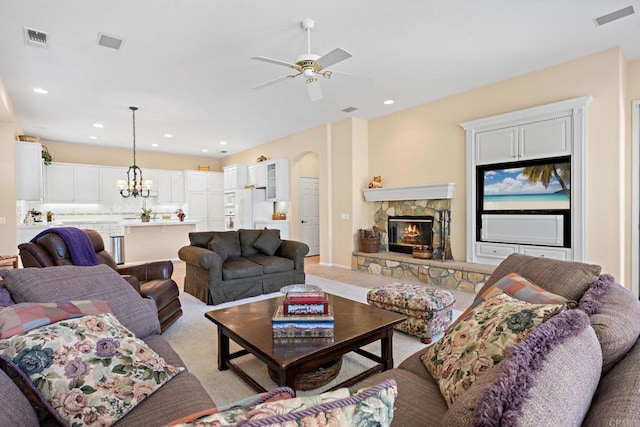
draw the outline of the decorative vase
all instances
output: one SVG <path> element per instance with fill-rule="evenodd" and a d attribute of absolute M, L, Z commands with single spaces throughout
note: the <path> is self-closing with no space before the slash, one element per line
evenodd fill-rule
<path fill-rule="evenodd" d="M 145 214 L 141 215 L 141 221 L 144 222 L 150 222 L 151 216 L 149 215 L 143 215 Z"/>

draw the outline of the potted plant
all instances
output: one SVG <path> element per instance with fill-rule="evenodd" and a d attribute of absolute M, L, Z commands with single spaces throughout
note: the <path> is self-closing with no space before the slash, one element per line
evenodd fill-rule
<path fill-rule="evenodd" d="M 144 202 L 142 208 L 141 221 L 144 222 L 150 222 L 152 210 L 151 208 L 147 208 L 146 206 L 146 202 Z"/>
<path fill-rule="evenodd" d="M 178 209 L 176 213 L 177 213 L 177 216 L 180 222 L 183 222 L 186 215 L 183 211 L 182 209 Z"/>

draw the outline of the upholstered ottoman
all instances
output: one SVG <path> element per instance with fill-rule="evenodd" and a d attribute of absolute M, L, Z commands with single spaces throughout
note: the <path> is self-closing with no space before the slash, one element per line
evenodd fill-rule
<path fill-rule="evenodd" d="M 430 343 L 432 337 L 444 331 L 452 322 L 452 310 L 455 299 L 450 291 L 442 289 L 432 289 L 419 285 L 395 282 L 371 289 L 367 295 L 367 301 L 370 305 L 407 315 L 407 320 L 395 326 L 396 329 L 421 338 L 423 343 Z"/>

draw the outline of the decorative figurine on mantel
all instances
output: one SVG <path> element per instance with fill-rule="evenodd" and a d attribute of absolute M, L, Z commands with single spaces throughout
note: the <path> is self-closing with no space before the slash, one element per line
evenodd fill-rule
<path fill-rule="evenodd" d="M 369 183 L 368 188 L 373 189 L 382 188 L 381 182 L 382 182 L 381 176 L 374 176 L 373 180 Z"/>

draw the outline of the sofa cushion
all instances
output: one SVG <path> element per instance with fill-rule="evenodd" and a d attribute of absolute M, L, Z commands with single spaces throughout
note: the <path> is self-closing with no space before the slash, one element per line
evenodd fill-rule
<path fill-rule="evenodd" d="M 586 312 L 589 316 L 601 347 L 603 360 L 603 372 L 609 371 L 633 346 L 640 335 L 640 300 L 629 291 L 616 283 L 611 275 L 604 274 L 600 276 L 585 293 L 580 301 L 579 308 Z"/>
<path fill-rule="evenodd" d="M 519 254 L 511 254 L 498 265 L 479 293 L 483 292 L 489 287 L 508 274 L 515 272 L 541 287 L 555 294 L 560 295 L 570 300 L 578 301 L 583 294 L 598 277 L 601 270 L 601 266 L 581 263 L 555 260 L 548 258 L 528 256 Z"/>
<path fill-rule="evenodd" d="M 87 314 L 111 313 L 111 309 L 105 301 L 93 301 L 85 300 L 83 301 L 70 301 L 54 303 L 22 303 L 0 310 L 0 339 L 9 338 L 15 335 L 20 334 L 41 326 L 67 319 L 81 317 Z"/>
<path fill-rule="evenodd" d="M 476 404 L 474 425 L 507 425 L 511 426 L 550 425 L 581 425 L 599 381 L 602 360 L 595 333 L 589 324 L 588 317 L 579 310 L 566 310 L 543 323 L 519 344 L 513 347 L 498 367 L 496 380 L 487 385 L 482 396 Z"/>
<path fill-rule="evenodd" d="M 0 270 L 0 274 L 3 278 L 5 285 L 12 295 L 16 302 L 50 302 L 80 300 L 87 300 L 106 301 L 111 308 L 113 313 L 123 325 L 137 336 L 143 338 L 151 334 L 160 332 L 160 326 L 155 305 L 151 300 L 143 298 L 123 277 L 106 265 L 94 266 L 63 266 L 55 267 Z"/>
<path fill-rule="evenodd" d="M 191 246 L 195 246 L 207 249 L 209 241 L 220 232 L 208 231 L 206 232 L 191 232 L 188 234 L 190 243 Z"/>
<path fill-rule="evenodd" d="M 394 415 L 394 404 L 397 394 L 397 386 L 395 381 L 389 380 L 372 387 L 360 390 L 353 395 L 346 387 L 316 395 L 292 398 L 262 403 L 255 406 L 232 408 L 226 411 L 206 416 L 192 423 L 186 424 L 175 424 L 176 426 L 217 425 L 215 426 L 238 425 L 250 427 L 273 425 L 325 425 L 348 426 L 376 426 L 385 427 L 390 426 Z"/>
<path fill-rule="evenodd" d="M 228 258 L 241 256 L 241 248 L 238 231 L 228 231 L 226 232 L 216 232 L 215 235 L 219 237 L 221 240 L 225 249 Z"/>
<path fill-rule="evenodd" d="M 224 281 L 244 278 L 259 276 L 263 275 L 263 267 L 259 264 L 253 262 L 247 258 L 238 257 L 234 258 L 229 257 L 222 266 L 222 278 Z"/>
<path fill-rule="evenodd" d="M 259 237 L 253 244 L 254 247 L 264 254 L 270 256 L 274 255 L 282 243 L 280 236 L 280 230 L 276 229 L 265 229 L 261 233 Z"/>
<path fill-rule="evenodd" d="M 248 259 L 253 262 L 261 265 L 263 269 L 263 273 L 266 274 L 276 273 L 290 271 L 294 270 L 294 261 L 290 259 L 274 256 L 261 255 L 250 256 Z"/>
<path fill-rule="evenodd" d="M 112 424 L 184 369 L 168 365 L 162 358 L 128 330 L 110 313 L 105 313 L 75 318 L 49 324 L 3 340 L 1 358 L 29 385 L 34 388 L 57 420 L 69 425 L 79 422 L 91 424 L 99 420 L 104 425 Z"/>
<path fill-rule="evenodd" d="M 223 263 L 228 257 L 228 255 L 223 242 L 220 237 L 216 235 L 209 241 L 208 245 L 208 249 L 216 253 L 220 258 Z"/>
<path fill-rule="evenodd" d="M 557 304 L 529 304 L 513 298 L 505 294 L 499 294 L 481 303 L 459 322 L 447 330 L 444 337 L 427 350 L 424 359 L 425 366 L 436 380 L 446 401 L 450 405 L 486 371 L 503 360 L 507 349 L 521 341 L 546 319 L 563 307 Z"/>
<path fill-rule="evenodd" d="M 463 317 L 472 309 L 483 301 L 500 293 L 505 293 L 519 300 L 534 304 L 568 304 L 572 309 L 578 304 L 574 301 L 571 301 L 559 295 L 554 294 L 540 287 L 516 273 L 509 273 L 494 284 L 487 287 L 483 287 L 483 292 L 478 294 L 471 305 L 462 313 L 461 317 Z"/>
<path fill-rule="evenodd" d="M 6 307 L 15 304 L 15 303 L 12 298 L 10 293 L 6 288 L 4 285 L 2 280 L 0 278 L 0 307 Z"/>
<path fill-rule="evenodd" d="M 257 229 L 239 229 L 238 233 L 240 241 L 241 251 L 243 257 L 247 257 L 261 253 L 258 249 L 253 246 L 260 236 L 263 230 Z"/>

